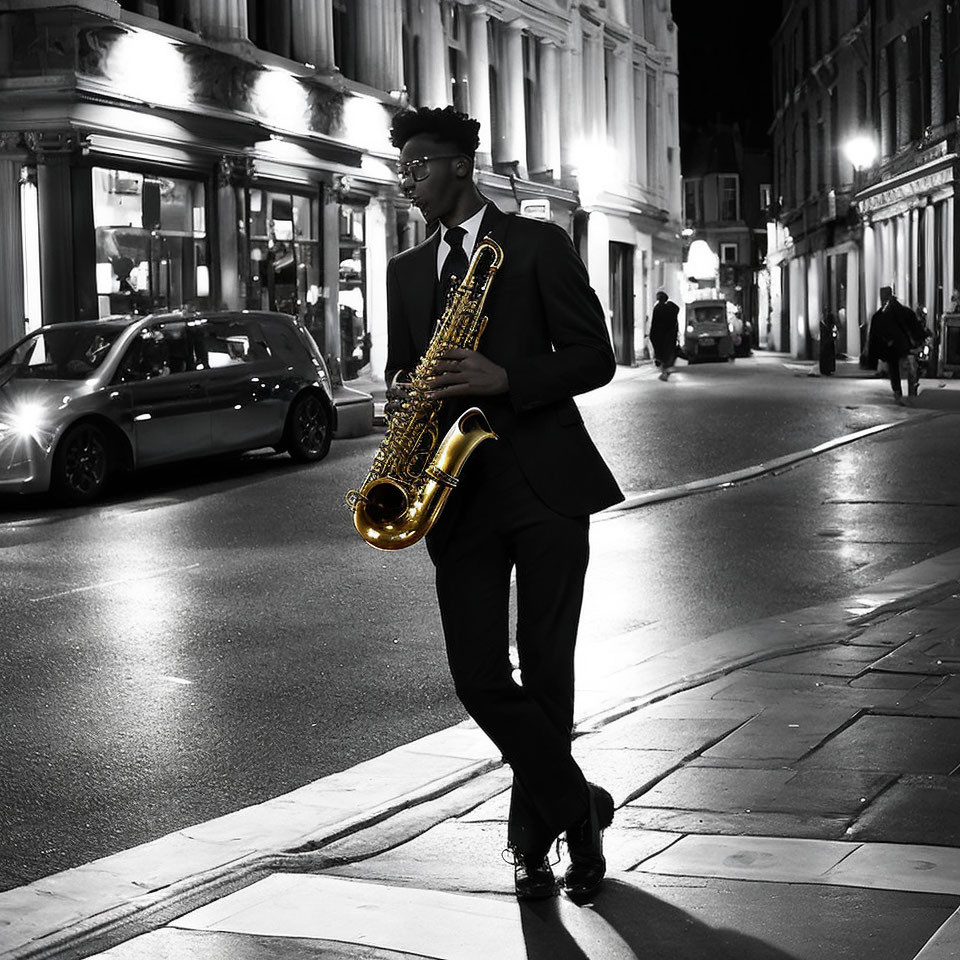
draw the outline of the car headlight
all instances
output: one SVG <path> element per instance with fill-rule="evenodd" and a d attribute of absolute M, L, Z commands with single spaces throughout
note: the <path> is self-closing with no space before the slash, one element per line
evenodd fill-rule
<path fill-rule="evenodd" d="M 31 402 L 22 402 L 7 410 L 0 413 L 0 439 L 14 438 L 39 440 L 45 431 L 46 413 L 43 404 Z"/>

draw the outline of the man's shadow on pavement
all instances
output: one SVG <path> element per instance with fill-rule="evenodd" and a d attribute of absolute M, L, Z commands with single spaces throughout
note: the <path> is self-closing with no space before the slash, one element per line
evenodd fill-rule
<path fill-rule="evenodd" d="M 733 929 L 712 927 L 685 911 L 648 892 L 615 879 L 607 879 L 592 905 L 579 907 L 563 897 L 520 904 L 521 921 L 528 960 L 797 960 L 794 956 L 762 941 Z"/>

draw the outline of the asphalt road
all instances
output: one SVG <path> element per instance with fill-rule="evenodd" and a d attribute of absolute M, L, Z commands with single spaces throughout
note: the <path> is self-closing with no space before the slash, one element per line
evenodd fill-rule
<path fill-rule="evenodd" d="M 363 477 L 379 437 L 336 442 L 327 461 L 304 468 L 272 455 L 182 466 L 140 476 L 91 509 L 58 509 L 42 499 L 0 500 L 0 889 L 14 886 L 279 794 L 464 718 L 447 679 L 428 559 L 422 546 L 388 556 L 372 550 L 355 535 L 341 496 Z M 857 591 L 892 570 L 960 545 L 960 500 L 956 480 L 960 392 L 930 384 L 916 409 L 894 408 L 883 381 L 815 378 L 768 358 L 685 368 L 664 384 L 648 368 L 624 372 L 609 386 L 581 400 L 585 419 L 626 492 L 658 488 L 748 467 L 882 422 L 908 420 L 904 426 L 832 451 L 772 477 L 595 521 L 581 647 L 643 624 L 650 649 Z"/>

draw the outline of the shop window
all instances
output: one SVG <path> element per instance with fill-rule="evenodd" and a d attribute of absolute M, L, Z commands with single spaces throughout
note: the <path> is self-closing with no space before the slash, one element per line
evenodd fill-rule
<path fill-rule="evenodd" d="M 366 276 L 365 261 L 365 211 L 362 205 L 343 203 L 340 209 L 339 243 L 340 247 L 339 282 L 339 308 L 340 336 L 339 355 L 341 359 L 341 368 L 344 379 L 355 379 L 362 368 L 369 363 L 371 345 L 365 309 Z"/>
<path fill-rule="evenodd" d="M 248 243 L 247 308 L 282 312 L 298 317 L 322 345 L 324 335 L 319 214 L 317 197 L 253 187 L 247 190 L 248 223 L 247 228 Z"/>
<path fill-rule="evenodd" d="M 96 251 L 96 281 L 100 316 L 129 313 L 144 314 L 157 310 L 178 308 L 187 305 L 208 306 L 210 297 L 209 246 L 206 228 L 205 188 L 203 182 L 123 170 L 96 167 L 92 170 Z"/>

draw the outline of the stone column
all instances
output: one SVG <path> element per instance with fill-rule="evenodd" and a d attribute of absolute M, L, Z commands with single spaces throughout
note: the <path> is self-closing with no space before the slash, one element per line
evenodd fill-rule
<path fill-rule="evenodd" d="M 604 142 L 606 131 L 606 107 L 604 85 L 604 61 L 602 37 L 598 33 L 584 34 L 583 56 L 584 60 L 584 104 L 585 132 L 593 147 L 600 147 Z"/>
<path fill-rule="evenodd" d="M 23 260 L 20 200 L 20 172 L 23 161 L 3 159 L 0 163 L 0 267 L 4 280 L 0 296 L 0 351 L 9 346 L 24 334 L 25 308 L 23 282 Z"/>
<path fill-rule="evenodd" d="M 925 287 L 926 295 L 924 304 L 927 309 L 928 323 L 932 326 L 937 307 L 936 288 L 937 279 L 936 275 L 935 224 L 935 208 L 931 202 L 924 209 L 922 236 L 920 241 L 924 246 L 925 254 L 924 258 L 925 266 Z"/>
<path fill-rule="evenodd" d="M 650 133 L 647 122 L 647 73 L 644 64 L 634 68 L 634 99 L 636 119 L 636 124 L 634 141 L 635 145 L 635 155 L 634 162 L 636 179 L 649 193 L 654 188 L 652 172 L 648 170 L 647 155 L 648 155 L 647 144 Z"/>
<path fill-rule="evenodd" d="M 292 16 L 294 27 L 292 40 L 294 58 L 303 63 L 311 64 L 322 71 L 334 67 L 334 59 L 332 0 L 292 0 Z"/>
<path fill-rule="evenodd" d="M 439 3 L 435 0 L 427 0 L 421 6 L 419 22 L 419 31 L 421 44 L 419 61 L 420 77 L 420 88 L 422 92 L 423 103 L 411 106 L 421 106 L 440 107 L 448 105 L 452 99 L 448 81 L 447 52 Z"/>
<path fill-rule="evenodd" d="M 560 51 L 559 94 L 561 109 L 559 113 L 561 146 L 561 177 L 567 181 L 571 179 L 579 161 L 578 152 L 583 141 L 582 68 L 582 55 L 579 43 L 579 26 L 571 26 L 571 35 L 565 47 Z M 578 23 L 578 15 L 573 20 Z"/>
<path fill-rule="evenodd" d="M 478 159 L 482 165 L 490 165 L 492 161 L 492 129 L 489 76 L 490 58 L 488 43 L 488 26 L 489 12 L 483 5 L 467 8 L 468 23 L 467 28 L 467 61 L 469 92 L 469 112 L 480 123 Z"/>
<path fill-rule="evenodd" d="M 864 305 L 864 321 L 867 326 L 873 314 L 879 306 L 879 300 L 877 276 L 877 262 L 876 235 L 872 223 L 864 223 L 862 247 L 864 287 L 862 301 Z"/>
<path fill-rule="evenodd" d="M 354 0 L 357 18 L 359 67 L 362 81 L 382 91 L 398 90 L 402 83 L 401 55 L 402 51 L 402 24 L 399 0 Z"/>
<path fill-rule="evenodd" d="M 609 78 L 609 94 L 612 100 L 612 128 L 608 132 L 608 139 L 615 149 L 618 160 L 618 168 L 625 182 L 633 179 L 633 91 L 632 62 L 629 45 L 621 44 L 615 50 L 611 59 L 613 76 Z"/>
<path fill-rule="evenodd" d="M 494 147 L 495 160 L 502 162 L 517 161 L 519 174 L 526 177 L 527 165 L 522 38 L 523 21 L 516 20 L 504 25 L 503 75 L 500 87 L 501 143 Z"/>
<path fill-rule="evenodd" d="M 227 41 L 248 41 L 247 0 L 190 0 L 190 15 L 200 34 L 209 39 Z"/>
<path fill-rule="evenodd" d="M 559 53 L 556 43 L 543 39 L 541 43 L 541 75 L 539 79 L 541 94 L 541 139 L 544 167 L 552 172 L 552 178 L 555 182 L 561 178 L 561 92 Z"/>

